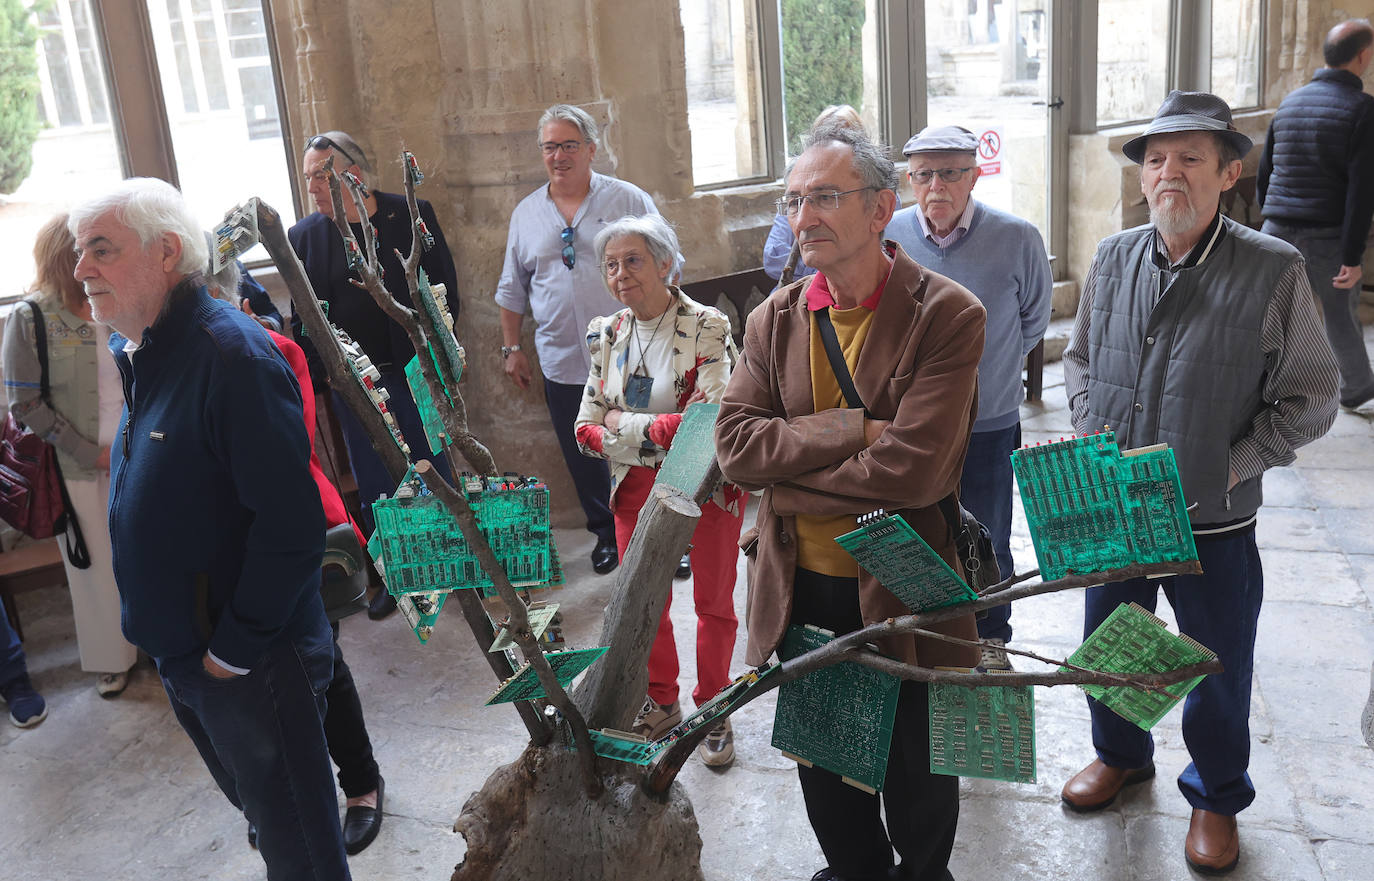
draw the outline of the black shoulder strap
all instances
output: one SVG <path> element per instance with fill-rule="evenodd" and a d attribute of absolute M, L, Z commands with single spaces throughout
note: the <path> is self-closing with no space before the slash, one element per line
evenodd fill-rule
<path fill-rule="evenodd" d="M 863 409 L 867 418 L 874 418 L 860 398 L 845 360 L 827 308 L 823 308 L 813 312 L 830 363 L 846 402 L 850 408 Z M 961 516 L 955 494 L 952 493 L 940 500 L 938 504 L 952 535 L 958 536 L 961 528 Z"/>
<path fill-rule="evenodd" d="M 64 509 L 63 517 L 59 522 L 59 529 L 63 532 L 67 551 L 67 557 L 76 569 L 87 569 L 92 565 L 81 528 L 67 490 L 58 459 L 54 453 L 51 460 L 57 475 L 59 490 Z M 29 305 L 33 318 L 36 348 L 40 364 L 40 397 L 51 410 L 52 404 L 50 391 L 49 370 L 45 320 L 38 304 L 31 300 L 24 300 Z"/>
<path fill-rule="evenodd" d="M 827 308 L 823 308 L 813 312 L 827 356 L 844 398 L 850 408 L 863 410 L 867 418 L 874 418 L 860 397 L 853 383 L 852 377 L 845 360 Z"/>
<path fill-rule="evenodd" d="M 39 306 L 33 300 L 24 300 L 30 308 L 32 314 L 35 334 L 35 342 L 41 370 L 40 379 L 40 395 L 45 404 L 51 407 L 49 373 L 45 320 Z"/>

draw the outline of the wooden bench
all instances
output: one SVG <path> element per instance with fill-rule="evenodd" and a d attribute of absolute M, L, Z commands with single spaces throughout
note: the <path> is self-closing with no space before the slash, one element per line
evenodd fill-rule
<path fill-rule="evenodd" d="M 752 309 L 763 302 L 776 286 L 776 282 L 760 267 L 719 277 L 702 280 L 681 285 L 683 291 L 696 302 L 720 309 L 731 321 L 732 335 L 737 345 L 742 347 L 745 320 Z"/>
<path fill-rule="evenodd" d="M 18 593 L 66 583 L 65 571 L 61 554 L 56 537 L 23 546 L 0 554 L 0 598 L 3 602 L 4 611 L 18 636 L 22 640 L 23 634 L 14 597 Z"/>

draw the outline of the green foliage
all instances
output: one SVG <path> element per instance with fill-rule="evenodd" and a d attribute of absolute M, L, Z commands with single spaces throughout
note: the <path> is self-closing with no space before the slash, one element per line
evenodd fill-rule
<path fill-rule="evenodd" d="M 784 81 L 783 86 L 788 152 L 796 153 L 802 136 L 825 107 L 834 104 L 848 104 L 859 108 L 862 98 L 862 30 L 866 15 L 864 0 L 781 0 L 781 29 Z"/>
<path fill-rule="evenodd" d="M 37 97 L 39 86 L 36 49 L 38 34 L 23 0 L 0 0 L 0 193 L 11 194 L 29 175 L 32 165 L 32 152 L 39 128 Z"/>

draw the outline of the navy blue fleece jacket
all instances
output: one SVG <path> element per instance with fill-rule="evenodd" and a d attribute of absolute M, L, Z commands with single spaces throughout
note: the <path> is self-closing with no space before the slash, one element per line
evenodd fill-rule
<path fill-rule="evenodd" d="M 125 337 L 113 333 L 109 344 L 122 375 L 125 399 L 121 430 L 112 447 L 109 519 L 125 637 L 159 660 L 207 650 L 227 665 L 250 670 L 273 641 L 312 633 L 324 611 L 318 593 L 325 526 L 320 497 L 309 470 L 310 448 L 303 421 L 301 393 L 291 370 L 270 338 L 251 318 L 208 296 L 203 287 L 185 282 L 171 293 L 168 304 L 135 352 L 127 353 Z"/>

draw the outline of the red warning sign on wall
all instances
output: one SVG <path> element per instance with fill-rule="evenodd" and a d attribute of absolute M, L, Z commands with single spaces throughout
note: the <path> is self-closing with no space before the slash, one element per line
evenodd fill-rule
<path fill-rule="evenodd" d="M 996 175 L 1001 173 L 1002 160 L 1001 160 L 1004 138 L 1001 127 L 993 127 L 982 130 L 978 135 L 977 162 L 982 176 Z"/>

